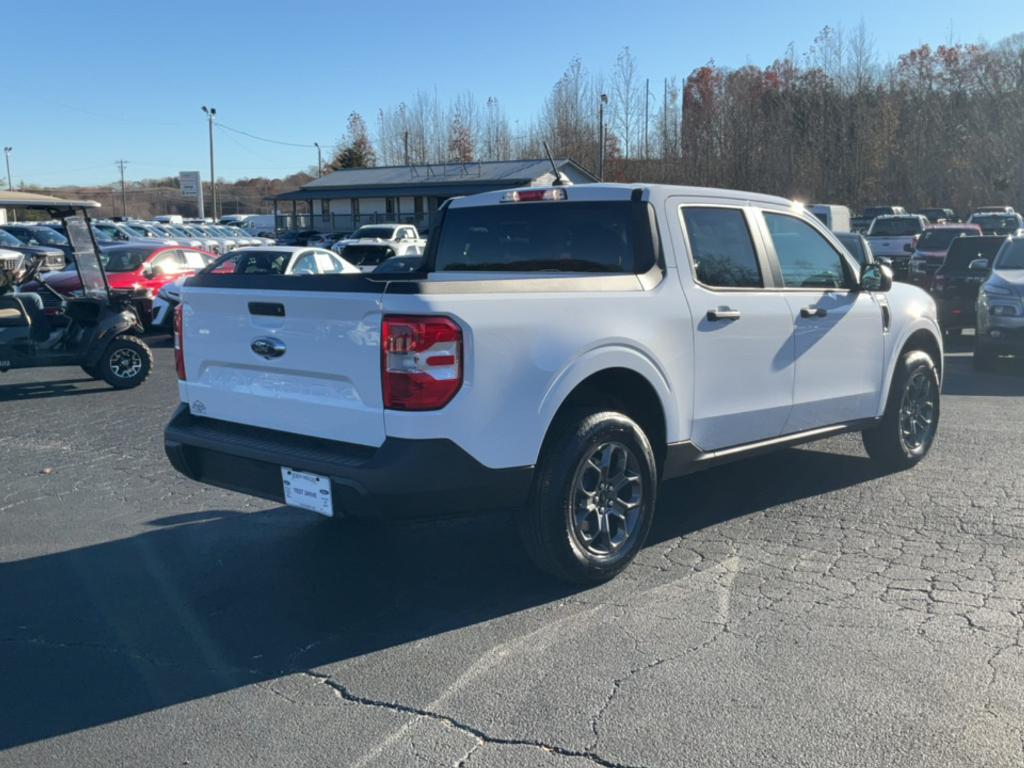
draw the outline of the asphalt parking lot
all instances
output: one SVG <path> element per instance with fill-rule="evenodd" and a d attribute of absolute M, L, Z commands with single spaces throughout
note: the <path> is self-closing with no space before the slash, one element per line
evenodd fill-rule
<path fill-rule="evenodd" d="M 313 515 L 193 483 L 173 473 L 162 453 L 161 429 L 177 399 L 171 349 L 156 339 L 157 372 L 141 389 L 118 393 L 72 369 L 11 372 L 0 378 L 0 699 L 0 765 L 5 766 L 669 766 L 1021 766 L 1024 756 L 1024 373 L 1018 364 L 984 376 L 971 371 L 970 339 L 957 341 L 948 357 L 942 421 L 932 456 L 911 472 L 879 477 L 852 435 L 725 467 L 664 486 L 652 540 L 634 565 L 611 584 L 579 592 L 547 582 L 527 565 L 503 517 L 354 529 L 336 526 Z"/>

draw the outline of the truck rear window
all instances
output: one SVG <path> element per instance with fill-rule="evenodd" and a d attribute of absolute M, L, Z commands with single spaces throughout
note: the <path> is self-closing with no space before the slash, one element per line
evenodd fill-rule
<path fill-rule="evenodd" d="M 638 265 L 635 254 L 633 225 L 635 208 L 630 201 L 550 202 L 504 203 L 496 205 L 448 209 L 445 215 L 437 244 L 434 271 L 531 271 L 637 273 L 649 269 L 654 262 Z"/>
<path fill-rule="evenodd" d="M 970 262 L 976 259 L 987 259 L 990 263 L 1005 240 L 1001 237 L 969 237 L 955 240 L 951 245 L 940 270 L 944 273 L 968 271 Z"/>
<path fill-rule="evenodd" d="M 870 231 L 870 236 L 908 236 L 918 234 L 922 231 L 922 226 L 920 220 L 913 218 L 895 218 L 891 219 L 875 219 Z"/>

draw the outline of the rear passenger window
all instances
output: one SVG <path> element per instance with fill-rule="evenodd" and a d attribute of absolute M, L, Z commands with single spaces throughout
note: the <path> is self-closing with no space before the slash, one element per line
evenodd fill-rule
<path fill-rule="evenodd" d="M 765 212 L 764 217 L 775 248 L 785 287 L 810 288 L 847 288 L 847 279 L 842 257 L 815 229 L 805 222 L 791 216 Z"/>
<path fill-rule="evenodd" d="M 703 207 L 683 207 L 682 212 L 688 237 L 691 256 L 698 281 L 710 287 L 732 287 L 755 288 L 763 287 L 763 279 L 743 210 L 735 209 Z"/>

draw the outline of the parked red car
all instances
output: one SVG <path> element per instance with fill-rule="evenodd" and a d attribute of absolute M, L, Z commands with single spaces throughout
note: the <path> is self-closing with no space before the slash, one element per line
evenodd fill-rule
<path fill-rule="evenodd" d="M 148 290 L 149 296 L 139 302 L 137 308 L 144 323 L 148 325 L 152 309 L 152 299 L 164 285 L 183 276 L 190 275 L 209 264 L 217 257 L 213 254 L 195 249 L 161 244 L 133 243 L 102 248 L 100 257 L 103 264 L 111 290 L 144 288 Z M 57 314 L 60 309 L 60 299 L 52 291 L 68 296 L 81 289 L 81 283 L 76 269 L 73 263 L 63 270 L 46 274 L 42 278 L 46 286 L 34 282 L 25 286 L 23 290 L 37 292 L 43 300 L 44 308 L 48 314 Z"/>
<path fill-rule="evenodd" d="M 929 226 L 914 241 L 915 249 L 909 261 L 909 282 L 926 290 L 930 289 L 934 275 L 942 264 L 952 242 L 960 237 L 983 235 L 981 228 L 976 224 L 967 224 L 942 224 Z"/>

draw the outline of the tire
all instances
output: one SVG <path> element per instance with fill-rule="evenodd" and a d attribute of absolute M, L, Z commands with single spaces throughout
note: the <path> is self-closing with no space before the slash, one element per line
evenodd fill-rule
<path fill-rule="evenodd" d="M 81 368 L 86 375 L 93 379 L 98 380 L 102 378 L 99 372 L 97 367 L 93 366 L 82 365 Z"/>
<path fill-rule="evenodd" d="M 994 370 L 996 366 L 998 357 L 999 356 L 982 344 L 976 344 L 973 355 L 972 361 L 974 370 L 980 372 L 990 372 Z"/>
<path fill-rule="evenodd" d="M 901 355 L 894 374 L 885 411 L 878 425 L 862 432 L 863 444 L 869 456 L 879 465 L 888 471 L 898 471 L 910 468 L 926 456 L 934 440 L 939 422 L 941 393 L 937 372 L 932 358 L 925 351 L 913 350 Z"/>
<path fill-rule="evenodd" d="M 637 423 L 621 412 L 584 409 L 570 413 L 553 425 L 541 456 L 530 501 L 518 518 L 520 535 L 527 553 L 540 569 L 561 580 L 583 585 L 594 585 L 611 579 L 626 567 L 641 549 L 653 523 L 657 486 L 657 465 L 650 442 Z M 624 483 L 617 493 L 611 488 L 615 482 Z M 602 510 L 616 510 L 612 515 Z"/>
<path fill-rule="evenodd" d="M 116 389 L 124 389 L 133 388 L 141 384 L 148 378 L 153 366 L 153 358 L 151 350 L 142 340 L 134 336 L 124 335 L 114 338 L 107 347 L 96 366 L 101 378 Z"/>

